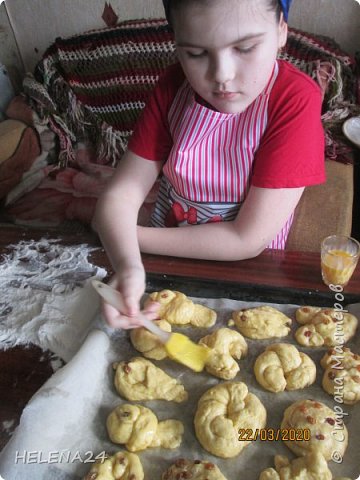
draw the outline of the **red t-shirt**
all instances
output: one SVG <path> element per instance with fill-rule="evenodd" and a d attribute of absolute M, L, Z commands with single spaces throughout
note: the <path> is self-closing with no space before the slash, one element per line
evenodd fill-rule
<path fill-rule="evenodd" d="M 321 110 L 322 98 L 320 89 L 310 77 L 285 61 L 278 61 L 279 72 L 270 94 L 268 105 L 268 119 L 267 126 L 254 157 L 251 184 L 257 187 L 268 188 L 292 188 L 318 184 L 325 181 L 324 155 L 324 135 L 321 120 Z M 168 113 L 178 90 L 186 78 L 179 63 L 168 68 L 160 79 L 140 117 L 128 146 L 131 151 L 144 158 L 155 161 L 166 161 L 173 144 L 169 128 Z"/>

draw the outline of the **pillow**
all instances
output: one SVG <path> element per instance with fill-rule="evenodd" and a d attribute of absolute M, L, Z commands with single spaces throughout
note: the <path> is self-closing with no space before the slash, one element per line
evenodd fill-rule
<path fill-rule="evenodd" d="M 20 181 L 23 175 L 31 166 L 34 161 L 40 154 L 40 145 L 38 137 L 34 129 L 21 122 L 14 120 L 6 120 L 0 124 L 0 199 L 4 198 L 12 188 L 16 186 Z"/>
<path fill-rule="evenodd" d="M 26 128 L 26 124 L 19 121 L 11 120 L 7 120 L 0 123 L 0 165 L 6 160 L 13 155 L 20 141 L 21 137 L 23 133 Z"/>
<path fill-rule="evenodd" d="M 30 126 L 34 126 L 33 111 L 26 101 L 25 95 L 16 95 L 10 102 L 6 109 L 5 113 L 8 118 L 21 121 Z"/>

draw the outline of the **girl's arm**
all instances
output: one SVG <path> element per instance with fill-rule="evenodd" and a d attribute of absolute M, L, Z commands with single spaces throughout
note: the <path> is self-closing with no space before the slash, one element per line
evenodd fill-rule
<path fill-rule="evenodd" d="M 142 158 L 128 150 L 122 159 L 105 191 L 98 200 L 92 226 L 97 231 L 110 260 L 115 272 L 113 285 L 121 291 L 127 311 L 122 313 L 131 316 L 135 316 L 139 308 L 139 302 L 145 287 L 145 274 L 141 259 L 136 228 L 139 209 L 157 178 L 161 169 L 161 162 L 150 161 Z M 124 325 L 120 323 L 121 318 L 116 310 L 106 304 L 105 315 L 110 324 L 115 327 Z"/>
<path fill-rule="evenodd" d="M 257 256 L 267 247 L 280 231 L 294 210 L 305 188 L 271 189 L 252 186 L 235 220 L 230 222 L 212 223 L 176 228 L 163 228 L 159 229 L 144 227 L 138 227 L 138 236 L 141 251 L 148 253 L 193 258 L 213 260 L 239 260 Z"/>

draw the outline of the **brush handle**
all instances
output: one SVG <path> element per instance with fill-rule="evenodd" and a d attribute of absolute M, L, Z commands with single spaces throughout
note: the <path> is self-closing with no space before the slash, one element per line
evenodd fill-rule
<path fill-rule="evenodd" d="M 92 284 L 94 288 L 103 299 L 108 303 L 121 312 L 125 310 L 124 302 L 121 295 L 118 291 L 98 280 L 92 280 Z M 170 337 L 169 333 L 165 332 L 161 329 L 145 316 L 143 312 L 139 312 L 137 316 L 143 326 L 150 331 L 156 335 L 160 339 L 162 343 L 166 343 Z"/>
<path fill-rule="evenodd" d="M 139 312 L 138 317 L 144 327 L 156 335 L 162 343 L 166 343 L 169 339 L 171 334 L 162 330 L 144 315 L 143 312 Z"/>

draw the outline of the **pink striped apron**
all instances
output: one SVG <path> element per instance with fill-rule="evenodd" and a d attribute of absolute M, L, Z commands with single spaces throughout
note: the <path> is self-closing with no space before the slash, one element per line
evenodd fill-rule
<path fill-rule="evenodd" d="M 278 73 L 277 63 L 266 88 L 244 112 L 237 114 L 226 114 L 212 110 L 196 102 L 194 91 L 186 80 L 177 93 L 169 111 L 168 118 L 171 133 L 174 143 L 168 159 L 163 168 L 163 173 L 158 196 L 150 224 L 157 227 L 185 225 L 234 220 L 249 190 L 254 156 L 267 125 L 267 113 L 269 96 Z M 268 247 L 283 250 L 292 221 L 292 215 L 282 230 Z"/>

